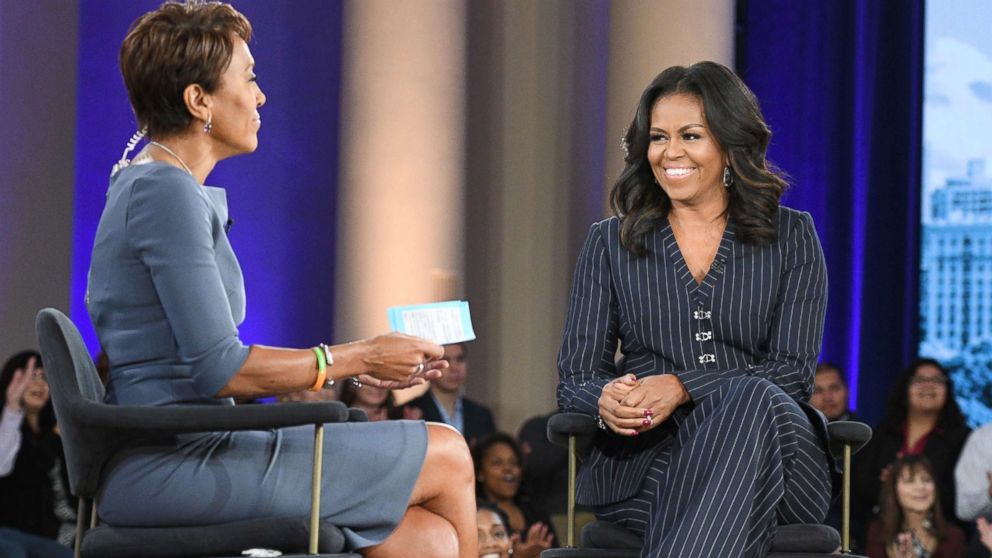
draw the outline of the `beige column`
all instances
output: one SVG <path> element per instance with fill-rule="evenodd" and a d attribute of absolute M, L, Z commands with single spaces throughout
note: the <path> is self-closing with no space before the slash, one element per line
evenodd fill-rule
<path fill-rule="evenodd" d="M 611 3 L 610 11 L 609 80 L 609 97 L 607 113 L 608 136 L 605 143 L 607 152 L 606 181 L 607 194 L 623 167 L 622 158 L 617 155 L 619 140 L 631 121 L 641 93 L 650 81 L 664 69 L 674 65 L 686 65 L 705 60 L 715 61 L 733 68 L 734 58 L 735 1 L 730 0 L 622 0 Z"/>
<path fill-rule="evenodd" d="M 466 4 L 457 0 L 349 0 L 345 7 L 341 151 L 338 216 L 338 248 L 335 307 L 335 339 L 344 341 L 388 331 L 386 312 L 388 306 L 428 302 L 438 298 L 461 297 L 457 279 L 463 274 L 463 218 Z"/>

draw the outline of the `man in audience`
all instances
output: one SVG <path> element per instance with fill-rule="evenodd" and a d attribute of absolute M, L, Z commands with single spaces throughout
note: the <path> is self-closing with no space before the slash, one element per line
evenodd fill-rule
<path fill-rule="evenodd" d="M 824 414 L 829 421 L 848 420 L 858 420 L 848 407 L 849 391 L 844 377 L 839 368 L 831 363 L 824 362 L 818 365 L 815 372 L 814 390 L 809 403 Z"/>
<path fill-rule="evenodd" d="M 956 511 L 958 518 L 963 521 L 972 522 L 981 519 L 992 520 L 992 423 L 983 426 L 970 434 L 955 467 Z M 986 535 L 980 526 L 978 536 L 973 537 L 973 543 L 969 549 L 967 557 L 990 557 L 989 549 L 982 544 L 981 539 Z"/>
<path fill-rule="evenodd" d="M 442 377 L 431 382 L 430 390 L 422 396 L 410 402 L 410 406 L 421 409 L 424 420 L 444 423 L 452 426 L 461 432 L 470 446 L 480 439 L 494 432 L 495 427 L 492 415 L 489 409 L 463 396 L 463 388 L 468 372 L 468 357 L 466 343 L 458 343 L 444 346 L 445 352 L 444 358 L 449 361 L 449 367 L 443 371 Z"/>

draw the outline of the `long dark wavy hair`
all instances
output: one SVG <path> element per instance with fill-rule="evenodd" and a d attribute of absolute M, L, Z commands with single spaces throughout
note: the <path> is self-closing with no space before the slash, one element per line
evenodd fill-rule
<path fill-rule="evenodd" d="M 25 369 L 28 362 L 32 357 L 36 359 L 36 367 L 44 368 L 41 356 L 37 351 L 31 350 L 25 350 L 11 356 L 4 364 L 0 376 L 0 396 L 4 396 L 8 387 L 12 381 L 15 372 L 19 369 Z M 45 433 L 51 432 L 56 422 L 53 404 L 50 395 L 48 400 L 42 409 L 39 416 L 39 426 L 40 432 Z M 28 427 L 27 421 L 22 422 L 22 430 Z M 7 402 L 3 400 L 3 406 Z"/>
<path fill-rule="evenodd" d="M 882 525 L 883 540 L 887 546 L 893 543 L 899 533 L 903 531 L 903 525 L 904 515 L 902 507 L 898 502 L 897 489 L 898 481 L 903 474 L 908 471 L 912 477 L 922 474 L 928 475 L 934 482 L 934 500 L 929 512 L 929 525 L 928 529 L 938 540 L 943 540 L 946 535 L 947 523 L 943 515 L 941 501 L 941 496 L 932 467 L 928 459 L 922 455 L 906 455 L 892 462 L 889 474 L 882 486 L 879 498 L 879 520 Z"/>
<path fill-rule="evenodd" d="M 946 429 L 960 426 L 965 423 L 965 418 L 954 396 L 954 389 L 953 382 L 945 368 L 936 360 L 929 358 L 917 358 L 906 368 L 893 384 L 887 405 L 886 413 L 881 422 L 881 426 L 896 432 L 901 432 L 908 416 L 909 387 L 911 379 L 919 368 L 930 365 L 938 369 L 946 380 L 946 401 L 939 414 L 936 427 Z"/>
<path fill-rule="evenodd" d="M 687 67 L 675 66 L 667 69 L 657 76 L 642 93 L 634 118 L 623 140 L 626 152 L 625 167 L 611 192 L 611 204 L 616 214 L 621 217 L 620 240 L 627 249 L 641 257 L 647 253 L 645 236 L 657 228 L 671 208 L 671 200 L 656 182 L 647 157 L 652 108 L 659 99 L 675 94 L 687 94 L 700 99 L 709 129 L 728 158 L 733 178 L 727 212 L 735 220 L 737 237 L 745 244 L 759 245 L 773 242 L 777 235 L 776 228 L 779 199 L 788 185 L 784 174 L 765 159 L 771 133 L 764 120 L 755 96 L 732 70 L 716 62 L 704 61 Z"/>

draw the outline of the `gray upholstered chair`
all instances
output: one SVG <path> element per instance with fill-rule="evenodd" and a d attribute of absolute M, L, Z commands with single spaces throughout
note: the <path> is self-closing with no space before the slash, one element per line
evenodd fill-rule
<path fill-rule="evenodd" d="M 76 327 L 62 312 L 49 308 L 38 312 L 36 329 L 65 453 L 71 492 L 79 499 L 75 556 L 108 558 L 141 557 L 241 556 L 242 551 L 251 548 L 268 548 L 310 556 L 360 558 L 358 554 L 343 553 L 344 536 L 337 527 L 321 520 L 318 515 L 323 432 L 323 424 L 364 419 L 364 412 L 351 412 L 340 402 L 299 403 L 290 405 L 182 406 L 149 407 L 109 405 L 104 403 L 104 388 Z M 95 512 L 88 521 L 89 504 L 98 492 L 103 467 L 119 449 L 139 445 L 142 441 L 182 433 L 215 431 L 260 430 L 309 424 L 315 427 L 315 445 L 313 479 L 315 489 L 310 516 L 253 520 L 208 526 L 125 528 L 99 524 Z"/>
<path fill-rule="evenodd" d="M 575 480 L 579 456 L 587 454 L 598 428 L 592 416 L 576 413 L 560 413 L 551 417 L 548 426 L 548 435 L 552 443 L 569 447 L 569 479 L 568 528 L 565 547 L 543 551 L 541 558 L 639 558 L 643 541 L 639 535 L 610 522 L 596 520 L 586 524 L 581 533 L 581 548 L 575 547 Z M 849 551 L 850 469 L 850 457 L 871 438 L 871 428 L 862 423 L 841 421 L 828 424 L 831 454 L 842 460 L 843 536 L 828 525 L 787 525 L 779 526 L 768 558 L 826 558 L 839 552 L 855 558 Z"/>

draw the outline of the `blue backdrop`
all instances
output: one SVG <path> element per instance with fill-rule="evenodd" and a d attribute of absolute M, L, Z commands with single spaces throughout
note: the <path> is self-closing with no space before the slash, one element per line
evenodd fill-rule
<path fill-rule="evenodd" d="M 254 154 L 219 163 L 207 183 L 227 189 L 233 226 L 229 235 L 242 263 L 249 299 L 248 318 L 240 330 L 244 341 L 284 346 L 305 346 L 332 339 L 336 208 L 342 20 L 341 3 L 316 0 L 298 0 L 294 2 L 242 1 L 237 6 L 254 25 L 254 39 L 250 45 L 257 64 L 256 72 L 268 103 L 263 107 L 259 149 Z M 117 64 L 118 49 L 131 22 L 143 13 L 159 6 L 160 0 L 82 0 L 80 5 L 76 198 L 73 256 L 72 314 L 93 352 L 98 344 L 84 306 L 86 277 L 95 231 L 103 205 L 109 172 L 136 127 Z"/>
<path fill-rule="evenodd" d="M 796 2 L 789 0 L 738 0 L 736 68 L 758 97 L 774 134 L 769 157 L 793 176 L 794 187 L 785 197 L 784 204 L 812 212 L 823 244 L 831 283 L 823 357 L 840 365 L 847 373 L 859 414 L 873 423 L 881 416 L 891 379 L 914 354 L 917 343 L 918 223 L 924 0 L 851 0 Z"/>

